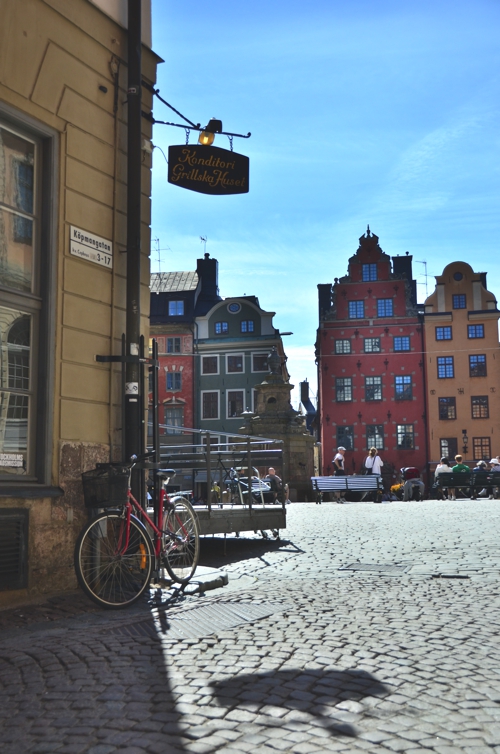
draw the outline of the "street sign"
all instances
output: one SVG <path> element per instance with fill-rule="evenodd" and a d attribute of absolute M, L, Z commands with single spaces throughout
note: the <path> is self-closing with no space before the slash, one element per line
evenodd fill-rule
<path fill-rule="evenodd" d="M 113 257 L 112 242 L 89 232 L 70 225 L 70 253 L 73 255 L 111 269 L 113 265 Z"/>
<path fill-rule="evenodd" d="M 196 145 L 169 146 L 168 182 L 189 190 L 215 195 L 223 195 L 247 193 L 249 189 L 249 157 L 227 150 L 216 147 Z"/>

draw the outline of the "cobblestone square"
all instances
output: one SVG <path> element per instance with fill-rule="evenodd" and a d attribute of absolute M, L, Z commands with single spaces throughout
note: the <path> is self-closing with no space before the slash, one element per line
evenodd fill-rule
<path fill-rule="evenodd" d="M 294 504 L 288 507 L 288 527 L 278 542 L 255 536 L 227 537 L 225 557 L 222 538 L 203 541 L 203 561 L 229 571 L 229 585 L 200 597 L 190 596 L 168 608 L 150 606 L 146 601 L 126 611 L 103 612 L 79 595 L 64 597 L 49 606 L 18 608 L 0 614 L 1 741 L 3 753 L 38 752 L 120 754 L 171 752 L 293 752 L 299 754 L 319 752 L 422 752 L 478 754 L 500 752 L 500 656 L 499 545 L 500 500 L 464 500 L 381 504 Z M 206 636 L 197 610 L 204 605 L 223 616 L 226 604 L 241 611 L 241 622 Z M 183 624 L 199 638 L 178 639 Z M 266 617 L 252 619 L 250 610 L 260 605 Z M 146 620 L 156 629 L 149 634 L 140 634 Z M 175 625 L 177 634 L 169 636 L 169 627 Z M 358 565 L 364 570 L 340 570 Z"/>

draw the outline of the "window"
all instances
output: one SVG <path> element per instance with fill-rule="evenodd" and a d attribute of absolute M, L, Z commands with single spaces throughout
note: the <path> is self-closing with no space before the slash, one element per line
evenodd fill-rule
<path fill-rule="evenodd" d="M 468 325 L 468 338 L 471 339 L 484 338 L 484 324 L 479 324 L 477 325 Z"/>
<path fill-rule="evenodd" d="M 354 450 L 354 427 L 351 425 L 347 425 L 345 426 L 337 426 L 337 432 L 336 439 L 337 447 L 344 447 L 348 450 Z"/>
<path fill-rule="evenodd" d="M 243 358 L 244 360 L 243 354 L 239 354 L 235 355 L 227 355 L 227 373 L 241 373 L 244 371 L 243 364 Z"/>
<path fill-rule="evenodd" d="M 227 417 L 232 418 L 241 416 L 244 409 L 243 401 L 244 401 L 244 390 L 238 390 L 236 391 L 227 391 Z"/>
<path fill-rule="evenodd" d="M 384 438 L 383 425 L 366 425 L 366 431 L 367 449 L 374 447 L 378 449 L 384 449 Z"/>
<path fill-rule="evenodd" d="M 473 456 L 474 460 L 484 460 L 489 461 L 491 458 L 491 442 L 490 437 L 473 437 Z"/>
<path fill-rule="evenodd" d="M 253 333 L 254 331 L 254 321 L 252 320 L 242 320 L 240 324 L 240 329 L 241 333 Z"/>
<path fill-rule="evenodd" d="M 221 322 L 216 322 L 215 325 L 215 334 L 226 334 L 228 331 L 228 323 L 223 321 Z"/>
<path fill-rule="evenodd" d="M 394 351 L 410 351 L 410 337 L 406 336 L 400 337 L 394 337 Z"/>
<path fill-rule="evenodd" d="M 439 413 L 439 420 L 452 420 L 456 419 L 456 399 L 453 397 L 442 397 L 438 399 Z"/>
<path fill-rule="evenodd" d="M 375 401 L 382 400 L 382 377 L 365 377 L 365 401 Z"/>
<path fill-rule="evenodd" d="M 42 213 L 41 201 L 48 201 L 51 186 L 45 186 L 39 197 L 35 189 L 39 179 L 41 147 L 36 140 L 0 122 L 0 285 L 10 291 L 3 294 L 0 312 L 0 477 L 11 480 L 15 477 L 30 477 L 32 481 L 44 481 L 47 467 L 43 440 L 47 402 L 44 375 L 36 358 L 40 336 L 39 329 L 43 325 L 43 361 L 52 344 L 41 314 L 47 303 L 49 258 L 41 256 L 46 252 L 39 242 L 41 225 L 46 216 Z M 45 396 L 37 402 L 37 391 Z M 37 438 L 37 424 L 41 434 Z"/>
<path fill-rule="evenodd" d="M 373 264 L 362 264 L 362 281 L 377 281 L 377 266 L 374 262 Z"/>
<path fill-rule="evenodd" d="M 171 372 L 167 372 L 167 384 L 166 389 L 171 391 L 174 390 L 181 390 L 182 384 L 182 372 L 173 371 Z"/>
<path fill-rule="evenodd" d="M 164 430 L 167 435 L 177 435 L 182 434 L 182 429 L 176 429 L 173 427 L 183 427 L 184 423 L 184 406 L 165 406 L 164 415 L 165 425 L 172 425 Z"/>
<path fill-rule="evenodd" d="M 364 318 L 364 301 L 348 301 L 348 311 L 350 319 L 360 319 Z"/>
<path fill-rule="evenodd" d="M 348 402 L 352 401 L 352 378 L 336 378 L 336 398 L 337 402 Z"/>
<path fill-rule="evenodd" d="M 219 419 L 219 395 L 218 391 L 202 391 L 202 419 Z"/>
<path fill-rule="evenodd" d="M 454 376 L 454 358 L 451 356 L 447 357 L 437 357 L 438 379 L 453 378 Z"/>
<path fill-rule="evenodd" d="M 447 457 L 452 462 L 455 456 L 458 452 L 458 443 L 456 438 L 440 438 L 440 457 Z"/>
<path fill-rule="evenodd" d="M 209 356 L 202 356 L 202 375 L 211 374 L 219 374 L 219 357 L 216 355 Z"/>
<path fill-rule="evenodd" d="M 486 355 L 469 355 L 469 364 L 470 376 L 473 377 L 486 376 Z"/>
<path fill-rule="evenodd" d="M 377 317 L 389 317 L 393 316 L 393 301 L 392 297 L 387 299 L 377 299 Z"/>
<path fill-rule="evenodd" d="M 350 340 L 346 339 L 339 340 L 335 340 L 335 354 L 347 354 L 351 353 L 351 344 Z"/>
<path fill-rule="evenodd" d="M 488 396 L 471 396 L 471 415 L 473 419 L 480 418 L 489 418 L 489 405 Z"/>
<path fill-rule="evenodd" d="M 412 400 L 412 379 L 410 375 L 404 375 L 400 376 L 395 376 L 395 400 Z"/>
<path fill-rule="evenodd" d="M 184 300 L 176 300 L 174 301 L 169 301 L 168 306 L 168 312 L 169 316 L 180 316 L 184 315 Z"/>
<path fill-rule="evenodd" d="M 466 309 L 466 295 L 464 294 L 454 294 L 452 297 L 452 305 L 453 309 Z"/>
<path fill-rule="evenodd" d="M 364 350 L 366 353 L 377 352 L 377 353 L 381 351 L 381 341 L 379 337 L 374 338 L 364 338 Z"/>
<path fill-rule="evenodd" d="M 397 447 L 400 449 L 414 449 L 414 428 L 412 424 L 397 424 Z"/>
<path fill-rule="evenodd" d="M 443 340 L 452 340 L 452 326 L 441 326 L 435 328 L 436 336 L 436 341 Z"/>
<path fill-rule="evenodd" d="M 167 338 L 167 353 L 181 353 L 181 340 L 179 336 L 175 338 Z"/>
<path fill-rule="evenodd" d="M 268 372 L 269 370 L 267 359 L 268 354 L 257 354 L 253 353 L 252 356 L 252 372 Z"/>

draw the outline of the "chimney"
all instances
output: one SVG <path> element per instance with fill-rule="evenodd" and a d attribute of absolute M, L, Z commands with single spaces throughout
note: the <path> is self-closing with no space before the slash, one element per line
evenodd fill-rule
<path fill-rule="evenodd" d="M 309 384 L 307 380 L 299 383 L 300 387 L 300 398 L 302 405 L 306 405 L 309 400 Z"/>
<path fill-rule="evenodd" d="M 215 259 L 211 259 L 209 253 L 204 253 L 204 259 L 197 259 L 197 272 L 200 284 L 200 291 L 196 303 L 195 316 L 204 316 L 220 299 L 218 285 L 218 261 Z"/>

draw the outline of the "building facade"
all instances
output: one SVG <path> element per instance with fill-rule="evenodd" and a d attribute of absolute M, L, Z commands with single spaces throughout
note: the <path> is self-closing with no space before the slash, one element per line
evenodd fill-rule
<path fill-rule="evenodd" d="M 268 372 L 267 358 L 273 346 L 277 349 L 282 361 L 284 375 L 288 376 L 282 340 L 278 330 L 273 326 L 274 312 L 263 311 L 255 295 L 235 298 L 227 298 L 214 305 L 205 316 L 196 318 L 196 385 L 197 427 L 220 432 L 221 441 L 238 432 L 242 422 L 241 417 L 244 410 L 254 411 L 256 406 L 255 387 Z"/>
<path fill-rule="evenodd" d="M 337 446 L 346 447 L 346 473 L 359 472 L 369 447 L 376 447 L 389 472 L 407 466 L 416 466 L 422 471 L 426 470 L 427 454 L 426 412 L 423 349 L 423 320 L 416 303 L 416 285 L 412 275 L 412 257 L 408 254 L 391 258 L 380 249 L 377 236 L 368 231 L 360 238 L 358 251 L 349 261 L 348 274 L 331 284 L 319 284 L 319 323 L 316 346 L 323 474 L 332 474 L 332 462 Z"/>
<path fill-rule="evenodd" d="M 489 460 L 500 452 L 500 358 L 498 332 L 498 320 L 500 316 L 495 296 L 486 289 L 486 273 L 475 273 L 468 263 L 455 262 L 446 266 L 442 274 L 436 277 L 436 289 L 425 301 L 425 334 L 427 374 L 427 397 L 429 408 L 429 434 L 430 458 L 433 468 L 443 455 L 452 459 L 457 453 L 462 454 L 472 466 L 479 459 Z"/>
<path fill-rule="evenodd" d="M 0 31 L 0 550 L 9 555 L 0 561 L 0 604 L 76 586 L 72 556 L 75 537 L 87 515 L 82 503 L 81 471 L 121 453 L 121 386 L 119 369 L 95 357 L 119 354 L 125 325 L 126 251 L 126 163 L 127 35 L 122 15 L 127 3 L 91 0 L 3 0 Z M 142 333 L 149 334 L 150 154 L 144 150 L 142 182 Z M 143 47 L 143 79 L 154 85 L 158 60 L 146 37 Z M 143 120 L 143 139 L 149 144 L 152 124 Z M 142 108 L 151 110 L 151 95 L 143 89 Z M 145 20 L 150 19 L 150 2 L 144 1 Z"/>

